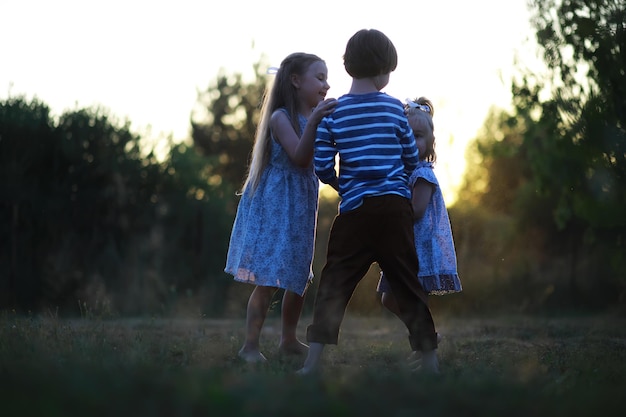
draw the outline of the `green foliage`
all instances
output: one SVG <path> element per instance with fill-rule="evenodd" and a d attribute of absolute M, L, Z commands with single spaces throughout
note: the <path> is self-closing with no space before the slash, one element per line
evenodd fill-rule
<path fill-rule="evenodd" d="M 208 163 L 209 175 L 218 177 L 237 188 L 241 187 L 247 174 L 247 170 L 256 131 L 260 116 L 260 107 L 269 79 L 268 74 L 262 69 L 267 68 L 262 59 L 253 66 L 255 77 L 253 81 L 248 83 L 244 81 L 241 74 L 232 74 L 220 73 L 214 83 L 210 85 L 208 89 L 198 95 L 198 111 L 192 119 L 192 138 L 195 145 L 204 155 L 210 157 Z"/>
<path fill-rule="evenodd" d="M 158 161 L 152 153 L 144 156 L 139 146 L 140 138 L 129 130 L 129 122 L 122 124 L 100 109 L 81 109 L 65 112 L 56 121 L 51 117 L 48 107 L 36 99 L 29 101 L 22 97 L 11 97 L 0 103 L 0 181 L 2 185 L 0 207 L 0 232 L 5 236 L 0 247 L 0 304 L 22 310 L 38 311 L 50 308 L 73 314 L 98 305 L 102 312 L 133 313 L 167 311 L 178 292 L 197 291 L 205 286 L 219 292 L 226 243 L 233 214 L 232 199 L 233 187 L 209 183 L 205 159 L 183 145 L 175 146 L 168 160 Z M 216 295 L 214 308 L 219 308 L 221 298 Z"/>
<path fill-rule="evenodd" d="M 12 99 L 5 103 L 0 103 L 0 166 L 1 186 L 0 214 L 3 220 L 0 224 L 0 233 L 3 237 L 0 241 L 2 268 L 1 275 L 6 278 L 1 281 L 3 285 L 0 289 L 0 294 L 18 302 L 23 300 L 22 294 L 30 292 L 37 296 L 41 291 L 40 280 L 23 281 L 19 279 L 17 269 L 28 271 L 40 268 L 36 265 L 37 255 L 41 250 L 37 241 L 37 229 L 43 226 L 39 215 L 39 208 L 46 197 L 39 195 L 38 191 L 47 188 L 45 180 L 30 174 L 36 171 L 50 152 L 54 138 L 51 128 L 52 124 L 49 108 L 36 99 L 29 103 L 19 99 Z M 17 263 L 17 247 L 26 245 L 33 249 L 24 255 L 24 262 Z M 28 217 L 32 217 L 33 223 L 26 224 L 27 231 L 21 225 L 24 211 Z M 23 177 L 28 177 L 28 181 L 20 181 Z"/>
<path fill-rule="evenodd" d="M 534 182 L 541 196 L 554 203 L 551 209 L 555 224 L 569 240 L 569 252 L 581 265 L 582 276 L 599 274 L 604 290 L 613 289 L 622 299 L 626 293 L 622 278 L 626 273 L 625 268 L 613 269 L 611 259 L 624 251 L 624 241 L 626 237 L 626 220 L 623 215 L 626 198 L 626 3 L 622 0 L 570 1 L 566 0 L 554 5 L 549 2 L 533 2 L 537 12 L 533 21 L 537 31 L 537 38 L 544 51 L 552 83 L 542 85 L 550 91 L 549 99 L 539 100 L 537 94 L 519 94 L 518 103 L 522 103 L 519 114 L 532 127 L 527 130 L 524 137 Z M 514 93 L 533 90 L 526 84 L 514 85 Z M 581 253 L 589 253 L 589 258 L 579 259 Z M 531 107 L 538 113 L 538 117 L 532 118 Z M 601 247 L 603 256 L 596 250 Z"/>
<path fill-rule="evenodd" d="M 535 13 L 532 22 L 537 31 L 537 40 L 544 54 L 547 71 L 541 75 L 523 69 L 521 77 L 512 83 L 514 113 L 493 111 L 468 154 L 468 162 L 477 168 L 469 172 L 461 200 L 507 222 L 514 231 L 496 246 L 505 249 L 507 256 L 497 251 L 502 260 L 488 255 L 487 265 L 505 264 L 505 259 L 515 260 L 499 270 L 500 280 L 525 299 L 534 301 L 517 304 L 524 308 L 543 303 L 551 308 L 565 308 L 569 305 L 579 308 L 605 308 L 624 304 L 626 293 L 624 263 L 615 260 L 623 258 L 626 235 L 626 221 L 623 214 L 626 200 L 626 2 L 605 0 L 587 1 L 565 0 L 561 1 L 534 1 L 530 3 Z M 466 284 L 476 276 L 471 268 L 464 276 Z M 499 295 L 509 299 L 514 295 L 500 290 Z M 487 230 L 492 230 L 488 223 L 482 223 Z"/>
<path fill-rule="evenodd" d="M 554 197 L 558 203 L 554 211 L 555 220 L 560 228 L 565 228 L 571 223 L 580 223 L 589 236 L 611 228 L 617 240 L 626 237 L 626 221 L 621 213 L 626 205 L 626 22 L 626 2 L 611 0 L 581 1 L 564 0 L 556 4 L 541 1 L 533 2 L 536 12 L 533 22 L 537 30 L 537 38 L 544 51 L 545 61 L 552 74 L 551 97 L 543 102 L 534 94 L 520 95 L 520 101 L 525 100 L 524 109 L 534 106 L 540 113 L 536 123 L 538 128 L 527 132 L 526 139 L 536 183 L 541 192 Z M 523 83 L 514 87 L 518 91 L 530 88 Z"/>
<path fill-rule="evenodd" d="M 156 244 L 158 248 L 153 261 L 158 265 L 156 272 L 161 279 L 166 278 L 167 292 L 171 301 L 177 304 L 175 308 L 187 314 L 218 314 L 224 311 L 226 300 L 224 296 L 230 283 L 223 271 L 230 232 L 236 208 L 236 197 L 234 188 L 227 183 L 213 183 L 206 157 L 203 156 L 194 148 L 181 143 L 171 148 L 170 157 L 160 177 L 161 185 L 157 201 Z"/>
<path fill-rule="evenodd" d="M 529 177 L 524 150 L 521 146 L 523 127 L 519 125 L 519 120 L 507 114 L 492 108 L 477 138 L 467 147 L 466 158 L 473 168 L 466 173 L 463 186 L 459 194 L 459 199 L 499 213 L 513 213 L 516 203 L 516 191 L 528 182 Z"/>

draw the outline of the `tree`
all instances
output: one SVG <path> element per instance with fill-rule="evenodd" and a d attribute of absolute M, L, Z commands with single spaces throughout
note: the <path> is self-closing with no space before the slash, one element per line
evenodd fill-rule
<path fill-rule="evenodd" d="M 573 0 L 551 1 L 536 0 L 529 3 L 534 13 L 532 21 L 546 66 L 545 73 L 520 69 L 521 76 L 512 82 L 514 112 L 493 111 L 468 154 L 469 165 L 475 167 L 467 173 L 465 191 L 460 198 L 489 213 L 491 219 L 499 218 L 514 224 L 513 233 L 497 247 L 504 248 L 509 259 L 516 258 L 517 265 L 509 265 L 506 272 L 510 277 L 519 276 L 515 289 L 521 295 L 521 284 L 540 279 L 538 289 L 569 305 L 602 306 L 626 302 L 626 262 L 623 256 L 626 237 L 626 220 L 623 215 L 626 197 L 626 1 L 604 0 L 581 1 Z M 460 242 L 468 238 L 461 229 Z"/>
<path fill-rule="evenodd" d="M 198 95 L 198 107 L 199 111 L 192 116 L 192 137 L 194 144 L 205 156 L 209 156 L 209 174 L 216 181 L 225 181 L 238 188 L 244 183 L 257 125 L 260 117 L 260 106 L 269 80 L 267 72 L 262 69 L 267 68 L 262 58 L 258 63 L 253 65 L 255 79 L 249 83 L 244 82 L 242 74 L 227 74 L 223 72 L 219 74 L 215 82 L 205 91 Z"/>
<path fill-rule="evenodd" d="M 7 99 L 1 106 L 0 154 L 7 159 L 2 161 L 2 184 L 6 184 L 2 192 L 3 199 L 0 214 L 10 228 L 6 235 L 11 237 L 7 248 L 0 253 L 0 259 L 7 259 L 8 292 L 13 299 L 11 304 L 30 309 L 38 309 L 43 301 L 64 304 L 62 298 L 82 285 L 89 274 L 97 274 L 116 265 L 117 255 L 129 233 L 136 232 L 140 222 L 135 221 L 140 212 L 135 211 L 137 196 L 125 186 L 131 176 L 140 176 L 145 167 L 138 158 L 138 138 L 128 130 L 128 124 L 120 126 L 100 109 L 81 109 L 65 113 L 55 122 L 50 115 L 48 107 L 36 100 L 29 102 L 22 97 Z M 114 258 L 103 259 L 110 253 Z"/>
<path fill-rule="evenodd" d="M 464 185 L 461 189 L 459 198 L 466 202 L 471 202 L 488 210 L 510 215 L 514 214 L 517 192 L 529 179 L 529 175 L 525 161 L 525 154 L 522 142 L 523 138 L 523 127 L 519 125 L 520 120 L 504 111 L 493 108 L 490 111 L 481 130 L 466 151 L 466 158 L 472 169 L 465 174 Z"/>
<path fill-rule="evenodd" d="M 537 90 L 528 84 L 528 79 L 514 87 L 518 109 L 535 110 L 540 113 L 537 123 L 539 129 L 529 131 L 526 137 L 536 184 L 541 192 L 552 195 L 559 201 L 554 213 L 555 220 L 562 229 L 570 222 L 581 222 L 591 237 L 610 231 L 621 239 L 626 238 L 626 221 L 621 213 L 626 202 L 626 1 L 604 0 L 587 1 L 575 0 L 557 1 L 532 1 L 536 11 L 533 22 L 537 30 L 537 38 L 544 51 L 544 59 L 552 75 L 550 100 L 541 101 Z"/>
<path fill-rule="evenodd" d="M 0 217 L 0 236 L 0 276 L 5 278 L 0 281 L 0 304 L 7 306 L 14 306 L 28 303 L 29 294 L 37 298 L 41 292 L 40 280 L 23 280 L 24 275 L 29 275 L 33 269 L 38 270 L 36 259 L 40 244 L 36 238 L 41 223 L 40 208 L 46 199 L 38 193 L 42 188 L 46 188 L 45 181 L 46 176 L 38 176 L 39 170 L 50 165 L 42 163 L 51 153 L 54 143 L 53 121 L 48 106 L 36 99 L 29 102 L 20 97 L 8 99 L 0 104 Z"/>
<path fill-rule="evenodd" d="M 57 310 L 62 314 L 106 309 L 109 313 L 130 314 L 165 312 L 205 288 L 210 292 L 209 304 L 196 307 L 219 312 L 224 286 L 220 280 L 233 213 L 234 187 L 212 183 L 208 175 L 207 159 L 183 144 L 174 145 L 167 160 L 160 161 L 150 152 L 140 148 L 141 139 L 129 130 L 129 122 L 120 123 L 106 111 L 96 108 L 71 110 L 53 119 L 47 106 L 38 100 L 29 101 L 22 97 L 12 97 L 0 103 L 0 233 L 8 238 L 0 240 L 0 306 L 21 311 Z"/>
<path fill-rule="evenodd" d="M 546 238 L 545 247 L 554 257 L 567 256 L 569 268 L 565 270 L 569 278 L 569 287 L 576 300 L 600 304 L 617 300 L 626 301 L 626 262 L 623 257 L 626 234 L 626 220 L 623 215 L 626 197 L 626 2 L 611 0 L 582 0 L 536 1 L 529 3 L 534 11 L 532 22 L 536 29 L 538 43 L 542 49 L 547 70 L 545 74 L 524 73 L 521 79 L 513 82 L 515 117 L 525 126 L 521 148 L 526 154 L 530 183 L 524 194 L 523 216 L 528 224 L 542 227 Z M 545 216 L 536 215 L 542 209 L 548 209 L 552 219 L 548 225 Z"/>

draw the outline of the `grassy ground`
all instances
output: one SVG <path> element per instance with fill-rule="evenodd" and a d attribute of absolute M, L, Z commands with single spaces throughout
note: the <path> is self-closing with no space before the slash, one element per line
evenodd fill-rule
<path fill-rule="evenodd" d="M 346 317 L 339 345 L 326 348 L 324 370 L 319 376 L 303 378 L 293 374 L 303 360 L 285 361 L 277 357 L 278 320 L 269 319 L 263 337 L 263 350 L 270 361 L 266 366 L 250 367 L 235 359 L 243 338 L 243 320 L 150 320 L 101 320 L 87 319 L 68 321 L 53 318 L 21 317 L 8 313 L 0 314 L 0 415 L 7 416 L 340 416 L 577 416 L 622 416 L 626 410 L 626 318 L 604 317 L 543 318 L 522 316 L 491 318 L 438 318 L 438 330 L 444 337 L 439 349 L 441 375 L 434 378 L 408 372 L 404 364 L 410 349 L 401 323 L 387 314 L 372 318 Z M 301 328 L 310 322 L 305 316 Z"/>

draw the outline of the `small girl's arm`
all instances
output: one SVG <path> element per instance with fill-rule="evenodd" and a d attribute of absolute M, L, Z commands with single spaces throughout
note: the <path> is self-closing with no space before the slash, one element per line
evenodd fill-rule
<path fill-rule="evenodd" d="M 414 220 L 418 220 L 422 218 L 425 212 L 432 195 L 434 192 L 434 185 L 422 178 L 418 178 L 415 183 L 413 187 L 412 196 L 412 203 Z"/>

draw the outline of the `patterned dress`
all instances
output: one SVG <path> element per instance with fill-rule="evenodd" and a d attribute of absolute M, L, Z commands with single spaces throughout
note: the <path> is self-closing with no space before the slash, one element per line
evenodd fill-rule
<path fill-rule="evenodd" d="M 238 208 L 231 235 L 225 271 L 233 276 L 236 281 L 262 286 L 277 287 L 303 295 L 313 277 L 312 266 L 318 205 L 319 182 L 312 166 L 301 168 L 294 165 L 281 145 L 272 135 L 270 161 L 262 175 L 256 191 L 252 194 L 249 189 L 244 190 Z M 299 120 L 302 134 L 306 121 L 302 115 Z"/>
<path fill-rule="evenodd" d="M 425 180 L 434 186 L 434 190 L 423 217 L 414 223 L 415 244 L 419 262 L 419 269 L 418 278 L 424 289 L 430 295 L 441 295 L 463 291 L 457 271 L 457 261 L 451 227 L 442 192 L 431 162 L 421 161 L 418 166 L 411 175 L 410 180 L 411 187 L 420 178 Z M 378 285 L 378 292 L 389 292 L 390 288 L 384 276 L 384 270 Z"/>

